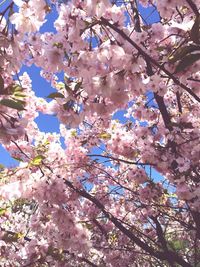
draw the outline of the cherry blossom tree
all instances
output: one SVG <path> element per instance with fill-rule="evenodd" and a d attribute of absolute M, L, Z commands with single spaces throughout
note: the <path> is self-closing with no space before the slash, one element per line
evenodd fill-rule
<path fill-rule="evenodd" d="M 143 0 L 139 1 L 113 0 L 73 0 L 69 1 L 21 0 L 1 1 L 0 36 L 0 142 L 11 156 L 19 161 L 19 166 L 10 168 L 0 165 L 0 266 L 9 266 L 50 266 L 137 267 L 163 267 L 167 266 L 200 267 L 200 171 L 199 166 L 200 152 L 200 92 L 199 88 L 200 76 L 200 27 L 199 0 Z M 34 65 L 41 69 L 40 75 L 52 85 L 52 93 L 45 98 L 37 97 L 32 86 L 32 78 L 26 72 L 21 75 L 20 71 L 23 65 L 28 67 Z M 45 133 L 41 131 L 35 121 L 40 112 L 57 117 L 60 122 L 60 133 Z M 140 10 L 140 6 L 149 7 L 160 16 L 160 21 L 149 26 Z M 54 32 L 41 32 L 41 26 L 48 22 L 47 15 L 52 12 L 57 12 L 57 17 L 54 23 Z M 125 110 L 126 123 L 115 119 L 117 110 Z"/>

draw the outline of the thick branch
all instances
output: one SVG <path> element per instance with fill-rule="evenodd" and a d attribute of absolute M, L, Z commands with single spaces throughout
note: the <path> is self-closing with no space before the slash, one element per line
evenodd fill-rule
<path fill-rule="evenodd" d="M 154 96 L 157 103 L 160 111 L 166 128 L 171 131 L 173 129 L 171 125 L 171 120 L 169 112 L 167 110 L 166 106 L 164 102 L 164 98 L 158 94 L 156 93 L 154 93 Z M 154 74 L 150 60 L 146 57 L 145 58 L 145 59 L 147 67 L 146 66 L 147 75 L 150 76 L 154 75 Z"/>
<path fill-rule="evenodd" d="M 193 11 L 196 16 L 199 16 L 198 8 L 197 7 L 193 1 L 191 0 L 186 0 L 186 1 L 190 7 Z"/>
<path fill-rule="evenodd" d="M 163 119 L 165 126 L 167 129 L 172 130 L 171 121 L 170 116 L 168 112 L 165 104 L 164 101 L 163 97 L 160 96 L 156 93 L 154 93 L 154 96 L 157 103 Z"/>
<path fill-rule="evenodd" d="M 152 216 L 151 218 L 155 224 L 156 226 L 156 231 L 158 238 L 158 239 L 163 247 L 164 250 L 167 251 L 168 251 L 167 243 L 164 237 L 164 234 L 161 226 L 157 218 Z"/>
<path fill-rule="evenodd" d="M 197 237 L 199 240 L 200 238 L 200 213 L 197 211 L 191 211 L 192 216 L 196 225 Z"/>
<path fill-rule="evenodd" d="M 136 236 L 133 233 L 133 232 L 124 227 L 122 223 L 119 222 L 119 220 L 106 210 L 103 204 L 97 199 L 91 195 L 86 191 L 83 189 L 79 189 L 74 186 L 71 182 L 65 179 L 64 180 L 66 185 L 81 196 L 87 199 L 92 202 L 95 206 L 101 210 L 101 211 L 115 226 L 118 229 L 125 235 L 133 242 L 145 251 L 149 253 L 152 256 L 160 260 L 162 260 L 166 261 L 170 263 L 175 262 L 179 264 L 183 267 L 193 267 L 183 259 L 176 253 L 172 251 L 162 252 L 156 251 L 146 243 L 141 240 Z"/>

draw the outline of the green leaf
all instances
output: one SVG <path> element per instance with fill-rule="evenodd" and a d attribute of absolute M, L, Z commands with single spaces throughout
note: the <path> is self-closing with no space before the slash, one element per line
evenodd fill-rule
<path fill-rule="evenodd" d="M 22 93 L 18 92 L 20 93 L 16 92 L 14 93 L 14 97 L 22 97 L 22 98 L 26 97 L 26 95 Z"/>
<path fill-rule="evenodd" d="M 14 159 L 18 161 L 22 162 L 24 161 L 20 158 L 16 157 L 11 157 Z"/>
<path fill-rule="evenodd" d="M 16 99 L 17 103 L 21 104 L 23 107 L 26 103 L 26 101 L 20 99 Z"/>
<path fill-rule="evenodd" d="M 173 240 L 169 242 L 170 247 L 174 250 L 177 251 L 183 250 L 188 247 L 188 242 L 185 240 Z"/>
<path fill-rule="evenodd" d="M 111 134 L 104 132 L 102 134 L 101 132 L 98 136 L 99 138 L 107 140 L 106 139 L 110 140 L 109 139 L 111 138 Z"/>
<path fill-rule="evenodd" d="M 18 84 L 13 84 L 12 86 L 13 92 L 22 92 L 23 90 L 22 86 L 21 86 Z"/>
<path fill-rule="evenodd" d="M 161 47 L 157 47 L 156 50 L 160 52 L 164 51 L 166 48 L 165 46 L 159 46 Z"/>
<path fill-rule="evenodd" d="M 72 130 L 74 131 L 71 131 L 71 137 L 76 137 L 77 135 L 77 134 L 76 130 Z"/>
<path fill-rule="evenodd" d="M 21 233 L 5 233 L 3 237 L 2 236 L 2 240 L 3 240 L 8 243 L 16 242 L 20 239 L 24 237 L 25 236 Z"/>
<path fill-rule="evenodd" d="M 34 166 L 39 166 L 42 162 L 42 161 L 45 157 L 41 155 L 39 155 L 34 158 L 32 159 L 34 160 L 31 160 L 30 164 Z"/>
<path fill-rule="evenodd" d="M 7 210 L 7 208 L 0 208 L 0 216 L 2 216 L 6 214 Z"/>
<path fill-rule="evenodd" d="M 72 91 L 71 87 L 66 84 L 65 83 L 65 88 L 68 93 Z"/>
<path fill-rule="evenodd" d="M 46 140 L 43 145 L 46 146 L 50 144 L 51 143 L 47 140 Z"/>
<path fill-rule="evenodd" d="M 200 50 L 200 47 L 195 45 L 191 45 L 187 46 L 179 47 L 173 54 L 168 57 L 170 58 L 168 58 L 170 63 L 174 63 L 186 56 L 187 54 L 192 52 L 196 50 Z"/>
<path fill-rule="evenodd" d="M 52 93 L 47 96 L 47 98 L 53 98 L 51 99 L 58 98 L 65 98 L 64 95 L 58 92 L 54 92 L 56 93 Z"/>
<path fill-rule="evenodd" d="M 62 82 L 58 82 L 56 88 L 58 88 L 60 91 L 60 89 L 64 89 L 65 88 L 65 84 Z"/>
<path fill-rule="evenodd" d="M 81 86 L 82 84 L 82 82 L 79 82 L 75 85 L 74 90 L 76 92 L 77 92 Z"/>
<path fill-rule="evenodd" d="M 6 167 L 2 164 L 0 164 L 0 169 L 4 169 Z"/>
<path fill-rule="evenodd" d="M 69 110 L 73 108 L 75 101 L 74 103 L 74 99 L 73 101 L 72 99 L 70 100 L 64 104 L 63 103 L 63 107 L 65 110 Z"/>
<path fill-rule="evenodd" d="M 187 68 L 191 66 L 193 64 L 200 59 L 200 53 L 196 54 L 191 54 L 187 55 L 181 60 L 180 61 L 177 66 L 175 70 L 175 74 L 176 73 L 183 71 Z"/>
<path fill-rule="evenodd" d="M 17 84 L 13 84 L 9 85 L 6 89 L 5 87 L 5 94 L 11 95 L 20 94 L 24 91 L 24 88 L 21 86 Z"/>
<path fill-rule="evenodd" d="M 21 111 L 24 110 L 24 107 L 20 102 L 9 99 L 2 99 L 0 102 L 0 104 L 8 107 L 11 108 Z"/>
<path fill-rule="evenodd" d="M 196 18 L 192 28 L 190 32 L 190 36 L 191 40 L 195 43 L 198 43 L 199 45 L 200 41 L 200 16 L 196 17 Z"/>

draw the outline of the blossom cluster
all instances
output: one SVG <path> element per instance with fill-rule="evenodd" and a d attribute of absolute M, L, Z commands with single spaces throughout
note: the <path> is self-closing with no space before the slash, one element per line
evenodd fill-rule
<path fill-rule="evenodd" d="M 200 94 L 199 86 L 200 76 L 200 27 L 199 0 L 127 1 L 91 0 L 52 1 L 38 0 L 14 0 L 9 2 L 1 13 L 0 28 L 0 142 L 14 159 L 19 160 L 19 166 L 9 167 L 0 166 L 0 266 L 65 266 L 122 267 L 179 266 L 188 267 L 199 266 L 200 260 L 199 248 L 200 244 L 199 210 L 200 200 L 200 171 L 199 166 L 200 152 L 200 118 L 199 114 Z M 47 99 L 36 96 L 32 83 L 32 79 L 26 72 L 19 74 L 24 64 L 27 68 L 33 65 L 39 68 L 41 77 L 51 84 L 52 92 Z M 60 133 L 45 133 L 40 130 L 35 120 L 40 112 L 57 117 L 60 123 Z M 160 21 L 151 25 L 147 25 L 141 6 L 150 8 L 160 16 Z M 49 22 L 48 14 L 57 14 L 52 32 L 42 31 L 42 26 Z M 125 112 L 123 119 L 118 114 L 121 109 Z"/>

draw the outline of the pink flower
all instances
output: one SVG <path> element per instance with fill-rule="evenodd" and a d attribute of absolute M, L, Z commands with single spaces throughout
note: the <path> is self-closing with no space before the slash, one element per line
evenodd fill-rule
<path fill-rule="evenodd" d="M 189 185 L 183 184 L 180 185 L 179 186 L 178 184 L 176 193 L 177 195 L 180 199 L 189 200 L 193 197 L 193 195 L 190 191 L 190 188 L 187 186 Z"/>
<path fill-rule="evenodd" d="M 39 1 L 39 0 L 35 1 L 31 0 L 27 3 L 23 1 L 17 0 L 15 0 L 15 2 L 19 7 L 19 12 L 12 15 L 11 15 L 9 19 L 10 19 L 11 23 L 15 24 L 16 30 L 17 30 L 21 33 L 32 32 L 38 31 L 45 21 L 44 19 L 45 17 L 45 10 L 44 8 L 46 4 L 44 0 Z"/>
<path fill-rule="evenodd" d="M 20 198 L 22 194 L 22 190 L 21 190 L 23 187 L 22 182 L 18 181 L 17 181 L 15 182 L 14 182 L 7 184 L 1 186 L 0 189 L 0 196 L 6 199 L 10 199 L 10 200 L 14 198 L 17 199 L 15 198 Z"/>

